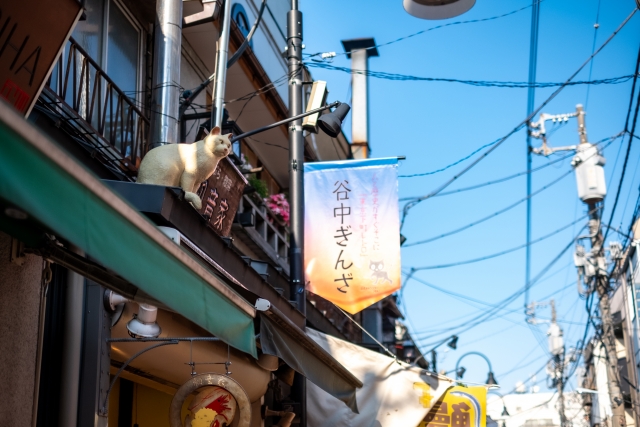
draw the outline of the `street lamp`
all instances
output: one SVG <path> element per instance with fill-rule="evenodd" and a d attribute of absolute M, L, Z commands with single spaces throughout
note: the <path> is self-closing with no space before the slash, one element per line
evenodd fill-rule
<path fill-rule="evenodd" d="M 437 354 L 435 350 L 443 344 L 447 344 L 451 349 L 455 350 L 457 347 L 458 335 L 452 335 L 439 343 L 434 347 L 430 350 L 425 353 L 431 353 L 432 358 L 430 367 L 433 372 L 437 372 L 436 362 L 436 358 Z M 424 354 L 422 354 L 413 362 L 412 366 L 416 366 L 419 361 L 424 358 Z"/>
<path fill-rule="evenodd" d="M 459 366 L 459 365 L 463 358 L 469 355 L 476 355 L 481 357 L 487 362 L 489 369 L 488 377 L 485 384 L 492 385 L 496 385 L 498 384 L 494 376 L 492 369 L 491 364 L 488 358 L 483 354 L 479 352 L 475 352 L 470 352 L 466 353 L 460 357 L 456 363 L 455 371 L 456 375 L 456 379 L 461 379 L 466 371 L 464 367 Z"/>
<path fill-rule="evenodd" d="M 403 6 L 406 12 L 418 18 L 431 20 L 448 19 L 463 14 L 472 8 L 475 4 L 475 0 L 403 0 Z"/>
<path fill-rule="evenodd" d="M 502 423 L 502 427 L 506 427 L 506 425 L 505 418 L 510 416 L 509 412 L 507 410 L 505 401 L 503 395 L 495 390 L 488 390 L 488 393 L 491 393 L 496 395 L 499 396 L 503 404 L 503 410 L 501 414 Z"/>
<path fill-rule="evenodd" d="M 230 138 L 230 142 L 233 143 L 246 137 L 251 136 L 282 125 L 320 112 L 331 108 L 336 107 L 335 111 L 329 113 L 321 116 L 318 120 L 318 126 L 328 135 L 335 138 L 341 130 L 342 122 L 350 110 L 350 105 L 336 101 L 332 103 L 280 121 L 244 133 Z"/>

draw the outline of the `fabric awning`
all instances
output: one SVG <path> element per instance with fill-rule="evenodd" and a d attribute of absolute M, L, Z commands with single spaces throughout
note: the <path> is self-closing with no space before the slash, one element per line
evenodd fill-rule
<path fill-rule="evenodd" d="M 307 335 L 320 347 L 334 357 L 365 384 L 357 393 L 359 413 L 353 413 L 339 401 L 315 384 L 307 382 L 307 424 L 316 427 L 389 427 L 404 426 L 408 427 L 419 426 L 430 410 L 449 388 L 454 385 L 454 381 L 397 360 L 346 341 L 335 338 L 314 330 L 307 328 Z M 475 425 L 481 425 L 479 420 Z"/>
<path fill-rule="evenodd" d="M 0 101 L 0 197 L 85 252 L 90 257 L 135 285 L 142 291 L 236 348 L 257 357 L 253 323 L 255 308 L 202 266 L 168 238 L 153 224 L 102 183 L 90 172 L 5 104 Z"/>
<path fill-rule="evenodd" d="M 358 413 L 358 408 L 356 402 L 356 389 L 362 387 L 363 383 L 330 354 L 313 340 L 301 329 L 284 316 L 266 300 L 260 299 L 256 302 L 256 307 L 260 312 L 260 343 L 264 353 L 277 356 L 293 369 L 330 395 L 343 402 L 347 406 L 341 405 L 347 410 L 354 413 Z"/>

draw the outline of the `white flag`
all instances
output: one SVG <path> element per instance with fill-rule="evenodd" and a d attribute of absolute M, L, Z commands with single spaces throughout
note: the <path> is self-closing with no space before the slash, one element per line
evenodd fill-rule
<path fill-rule="evenodd" d="M 453 381 L 443 380 L 426 374 L 426 371 L 356 345 L 327 335 L 312 329 L 307 329 L 307 334 L 359 379 L 363 382 L 364 386 L 356 392 L 357 403 L 359 414 L 354 413 L 341 401 L 330 395 L 307 380 L 307 423 L 309 427 L 417 427 L 433 406 L 453 384 Z"/>

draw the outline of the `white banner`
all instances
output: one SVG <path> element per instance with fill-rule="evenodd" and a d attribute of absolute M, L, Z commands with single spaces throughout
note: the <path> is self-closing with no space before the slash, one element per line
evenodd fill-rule
<path fill-rule="evenodd" d="M 453 381 L 443 380 L 427 375 L 424 370 L 393 359 L 384 355 L 307 328 L 307 334 L 334 357 L 339 362 L 363 382 L 364 386 L 356 392 L 356 397 L 359 414 L 354 413 L 345 403 L 330 395 L 307 380 L 307 423 L 309 427 L 413 427 L 419 425 L 433 406 L 453 384 Z"/>
<path fill-rule="evenodd" d="M 398 201 L 397 158 L 305 163 L 305 270 L 308 290 L 332 302 L 350 313 L 354 314 L 398 290 L 401 284 L 400 243 Z"/>

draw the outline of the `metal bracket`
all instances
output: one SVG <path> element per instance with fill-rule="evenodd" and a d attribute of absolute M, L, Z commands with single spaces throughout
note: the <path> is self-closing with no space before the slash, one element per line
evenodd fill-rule
<path fill-rule="evenodd" d="M 135 359 L 144 353 L 148 351 L 162 346 L 169 345 L 178 344 L 179 342 L 177 339 L 172 341 L 164 342 L 157 343 L 143 349 L 138 352 L 129 358 L 120 368 L 114 376 L 107 391 L 98 415 L 105 416 L 109 413 L 107 407 L 109 394 L 123 370 Z"/>
<path fill-rule="evenodd" d="M 298 169 L 298 164 L 297 160 L 292 160 L 292 169 L 293 171 L 297 171 Z"/>
<path fill-rule="evenodd" d="M 175 345 L 182 341 L 188 341 L 192 343 L 195 341 L 221 341 L 220 338 L 214 337 L 181 337 L 177 338 L 143 338 L 139 339 L 133 338 L 109 338 L 104 341 L 110 348 L 110 344 L 114 342 L 127 343 L 154 342 L 158 344 L 154 344 L 141 350 L 132 356 L 124 363 L 113 377 L 104 397 L 99 411 L 99 416 L 107 416 L 108 412 L 108 400 L 110 392 L 124 369 L 138 357 L 146 352 L 159 347 L 167 345 Z"/>

